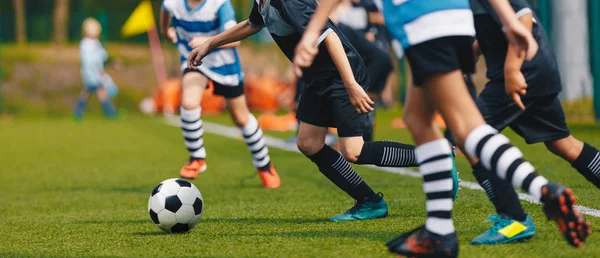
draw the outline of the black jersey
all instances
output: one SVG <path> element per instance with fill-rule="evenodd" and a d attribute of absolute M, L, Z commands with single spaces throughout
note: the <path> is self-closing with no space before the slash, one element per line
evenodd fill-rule
<path fill-rule="evenodd" d="M 261 0 L 265 2 L 263 8 L 259 0 L 255 0 L 254 5 L 248 20 L 251 25 L 261 27 L 266 27 L 276 43 L 289 60 L 293 59 L 296 46 L 300 40 L 318 4 L 315 0 Z M 320 94 L 324 94 L 335 88 L 343 87 L 341 77 L 327 49 L 324 44 L 320 44 L 328 34 L 334 32 L 339 36 L 357 82 L 365 88 L 368 87 L 369 80 L 365 66 L 363 61 L 355 49 L 332 22 L 328 21 L 319 40 L 319 53 L 314 59 L 313 64 L 309 67 L 303 70 L 303 78 L 306 88 L 314 91 Z"/>
<path fill-rule="evenodd" d="M 487 64 L 487 76 L 490 82 L 504 82 L 504 68 L 508 47 L 508 42 L 502 30 L 501 22 L 489 4 L 487 0 L 470 0 L 473 12 L 477 39 Z M 530 61 L 525 61 L 521 70 L 528 84 L 527 96 L 538 96 L 547 95 L 560 92 L 562 90 L 560 77 L 557 63 L 551 46 L 546 33 L 537 16 L 533 13 L 534 19 L 532 34 L 539 44 L 539 49 L 535 57 Z M 509 0 L 518 17 L 532 12 L 528 3 L 524 0 Z"/>

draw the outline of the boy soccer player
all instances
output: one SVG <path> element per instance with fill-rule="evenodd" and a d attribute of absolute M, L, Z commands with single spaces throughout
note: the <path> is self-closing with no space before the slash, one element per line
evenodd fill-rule
<path fill-rule="evenodd" d="M 194 47 L 199 46 L 210 37 L 231 28 L 236 25 L 234 10 L 229 0 L 164 0 L 161 12 L 161 29 L 164 35 L 177 45 L 179 50 L 182 72 L 181 128 L 183 132 L 184 142 L 190 154 L 189 162 L 182 168 L 179 174 L 184 178 L 196 178 L 200 172 L 206 171 L 206 151 L 204 145 L 200 103 L 204 89 L 208 86 L 208 80 L 212 80 L 215 94 L 225 97 L 231 118 L 241 131 L 247 146 L 252 155 L 252 162 L 258 171 L 263 184 L 267 188 L 278 188 L 280 184 L 279 176 L 272 163 L 267 146 L 263 137 L 263 133 L 254 117 L 249 111 L 244 94 L 243 72 L 236 48 L 240 42 L 233 42 L 215 49 L 206 54 L 204 65 L 197 67 L 187 67 L 186 58 Z"/>
<path fill-rule="evenodd" d="M 99 38 L 102 29 L 100 23 L 96 20 L 92 18 L 88 18 L 83 21 L 82 30 L 84 37 L 81 41 L 80 45 L 81 65 L 81 72 L 84 88 L 81 92 L 77 100 L 73 116 L 75 120 L 80 120 L 86 107 L 88 98 L 90 93 L 95 93 L 101 103 L 103 112 L 107 118 L 115 118 L 117 114 L 115 108 L 112 103 L 107 88 L 110 85 L 103 85 L 107 78 L 113 81 L 104 69 L 104 65 L 108 58 L 108 55 L 98 38 Z"/>
<path fill-rule="evenodd" d="M 523 58 L 519 58 L 513 48 L 509 46 L 501 30 L 501 24 L 487 1 L 471 0 L 471 7 L 474 13 L 474 17 L 477 39 L 488 68 L 487 75 L 489 81 L 475 102 L 487 123 L 499 131 L 509 126 L 530 144 L 543 142 L 549 151 L 571 163 L 574 168 L 597 187 L 600 187 L 600 154 L 596 148 L 573 137 L 568 130 L 563 110 L 557 95 L 561 90 L 561 78 L 553 52 L 545 31 L 525 0 L 509 0 L 521 23 L 531 30 L 539 46 L 538 54 L 530 61 L 524 62 Z M 535 227 L 530 217 L 526 215 L 512 186 L 507 182 L 503 181 L 480 164 L 473 162 L 473 172 L 480 185 L 484 188 L 489 198 L 496 207 L 498 215 L 490 215 L 490 221 L 495 224 L 486 232 L 473 240 L 471 244 L 484 244 L 489 245 L 505 243 L 531 237 L 535 234 Z M 505 87 L 507 91 L 512 88 L 527 90 L 521 99 L 517 96 L 512 100 L 505 94 Z M 508 227 L 513 229 L 510 233 Z"/>
<path fill-rule="evenodd" d="M 360 164 L 372 164 L 380 166 L 415 166 L 413 146 L 390 141 L 364 142 L 362 136 L 371 130 L 371 121 L 369 115 L 373 103 L 368 97 L 364 88 L 370 83 L 362 60 L 356 51 L 333 23 L 328 21 L 325 29 L 320 33 L 319 44 L 323 51 L 317 56 L 315 64 L 305 69 L 303 77 L 305 88 L 299 103 L 297 116 L 300 121 L 297 144 L 301 152 L 318 166 L 319 170 L 336 185 L 357 201 L 356 205 L 344 213 L 331 217 L 332 221 L 358 220 L 379 218 L 387 215 L 388 207 L 381 195 L 374 192 L 353 169 L 349 162 Z M 188 59 L 188 65 L 192 67 L 202 64 L 201 60 L 213 49 L 225 44 L 243 39 L 258 32 L 265 26 L 283 53 L 291 60 L 296 46 L 318 4 L 313 0 L 256 0 L 248 20 L 242 22 L 230 29 L 210 39 L 193 50 Z M 324 144 L 327 127 L 337 127 L 340 138 L 341 154 Z"/>
<path fill-rule="evenodd" d="M 407 256 L 432 257 L 456 257 L 458 253 L 458 242 L 452 219 L 452 208 L 450 170 L 452 166 L 451 148 L 432 121 L 437 108 L 452 131 L 459 147 L 472 157 L 480 158 L 483 165 L 503 179 L 511 182 L 534 196 L 544 204 L 544 210 L 549 218 L 556 220 L 567 241 L 574 246 L 581 246 L 588 234 L 588 225 L 574 206 L 574 196 L 571 189 L 555 184 L 536 174 L 533 166 L 524 159 L 519 149 L 509 144 L 509 140 L 492 127 L 486 124 L 474 103 L 470 98 L 463 77 L 463 73 L 472 73 L 474 69 L 473 54 L 471 46 L 474 34 L 473 17 L 468 0 L 439 1 L 435 0 L 404 0 L 396 1 L 386 0 L 383 8 L 387 26 L 392 36 L 400 40 L 411 66 L 415 85 L 409 89 L 404 117 L 417 145 L 415 151 L 424 182 L 423 187 L 427 197 L 426 206 L 428 217 L 424 226 L 404 234 L 388 243 L 389 252 Z M 490 0 L 499 11 L 507 36 L 514 42 L 527 42 L 527 44 L 515 44 L 537 46 L 532 37 L 517 20 L 506 1 Z M 305 66 L 312 61 L 312 57 L 317 50 L 313 47 L 314 37 L 327 13 L 318 13 L 301 43 L 296 54 L 296 65 Z M 533 58 L 535 51 L 530 51 L 528 58 Z M 329 11 L 332 7 L 326 7 L 323 12 Z M 517 53 L 524 55 L 519 48 Z"/>

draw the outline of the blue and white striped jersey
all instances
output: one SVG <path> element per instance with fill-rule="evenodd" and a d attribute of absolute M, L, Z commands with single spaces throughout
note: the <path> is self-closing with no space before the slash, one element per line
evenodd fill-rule
<path fill-rule="evenodd" d="M 171 15 L 172 19 L 172 26 L 176 29 L 178 38 L 177 47 L 180 53 L 181 69 L 183 70 L 187 68 L 186 60 L 192 50 L 188 44 L 194 37 L 207 37 L 216 35 L 222 32 L 236 24 L 235 13 L 230 0 L 204 0 L 198 7 L 193 9 L 189 8 L 186 0 L 164 0 L 162 6 L 163 10 Z M 243 79 L 243 73 L 240 62 L 239 56 L 235 48 L 222 48 L 214 50 L 203 59 L 203 63 L 198 69 L 210 79 L 220 84 L 234 86 L 239 85 Z"/>
<path fill-rule="evenodd" d="M 470 8 L 469 0 L 383 0 L 383 12 L 388 30 L 393 37 L 399 40 L 404 49 L 414 45 L 438 38 L 450 36 L 475 36 L 475 31 L 473 21 L 473 14 Z"/>

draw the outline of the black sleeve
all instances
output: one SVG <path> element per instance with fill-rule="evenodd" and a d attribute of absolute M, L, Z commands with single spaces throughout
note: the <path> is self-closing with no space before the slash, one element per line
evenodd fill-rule
<path fill-rule="evenodd" d="M 513 9 L 517 15 L 522 14 L 529 13 L 533 12 L 526 0 L 509 0 L 509 2 Z M 489 2 L 489 0 L 478 0 L 482 7 L 484 7 L 487 11 L 497 23 L 501 26 L 502 26 L 502 24 L 500 20 L 496 14 L 493 8 Z"/>
<path fill-rule="evenodd" d="M 293 26 L 298 33 L 302 34 L 304 33 L 311 18 L 314 15 L 317 4 L 315 0 L 282 0 L 281 10 L 285 17 L 283 18 L 292 26 Z M 328 21 L 323 29 L 323 32 L 331 31 L 331 21 Z"/>
<path fill-rule="evenodd" d="M 259 12 L 259 5 L 257 1 L 258 0 L 253 0 L 254 4 L 250 14 L 249 13 L 248 21 L 252 26 L 257 27 L 263 27 L 265 26 L 264 21 L 261 14 Z"/>
<path fill-rule="evenodd" d="M 375 1 L 369 0 L 361 0 L 361 4 L 364 9 L 368 12 L 380 12 L 378 8 L 374 2 Z"/>

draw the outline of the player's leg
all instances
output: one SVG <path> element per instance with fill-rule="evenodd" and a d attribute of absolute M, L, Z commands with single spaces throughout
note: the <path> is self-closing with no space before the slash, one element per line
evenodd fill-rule
<path fill-rule="evenodd" d="M 593 146 L 587 143 L 580 141 L 571 135 L 565 138 L 557 140 L 545 142 L 546 147 L 552 152 L 557 155 L 570 162 L 573 167 L 589 181 L 593 183 L 598 188 L 600 188 L 600 152 Z"/>
<path fill-rule="evenodd" d="M 319 95 L 307 88 L 302 95 L 300 101 L 298 108 L 297 117 L 300 121 L 297 144 L 299 150 L 314 163 L 316 164 L 322 174 L 350 196 L 357 201 L 356 209 L 366 202 L 379 202 L 382 198 L 376 194 L 356 172 L 340 153 L 325 144 L 325 138 L 328 127 L 333 126 L 332 112 L 331 105 L 326 96 Z M 371 219 L 378 218 L 370 214 L 359 214 L 361 215 L 348 218 L 338 219 L 337 215 L 332 217 L 332 221 L 347 220 L 356 220 Z M 384 216 L 380 213 L 378 217 Z"/>
<path fill-rule="evenodd" d="M 181 122 L 180 124 L 184 138 L 184 143 L 190 155 L 189 161 L 180 171 L 180 176 L 184 178 L 188 178 L 192 179 L 197 177 L 198 173 L 205 171 L 207 169 L 206 160 L 206 150 L 204 146 L 203 135 L 204 131 L 203 126 L 203 122 L 201 118 L 201 109 L 200 105 L 203 92 L 208 84 L 208 79 L 197 70 L 189 69 L 185 69 L 183 74 L 182 83 L 182 102 L 180 111 L 181 115 Z"/>
<path fill-rule="evenodd" d="M 84 112 L 87 105 L 87 101 L 89 97 L 89 93 L 87 89 L 84 88 L 80 93 L 77 99 L 74 110 L 73 117 L 76 120 L 80 120 L 82 117 Z"/>
<path fill-rule="evenodd" d="M 453 167 L 452 152 L 449 142 L 444 138 L 434 122 L 435 109 L 433 104 L 427 96 L 425 88 L 410 86 L 408 92 L 405 108 L 404 119 L 416 143 L 416 157 L 419 164 L 419 169 L 423 176 L 423 189 L 426 195 L 426 202 L 427 218 L 425 226 L 406 233 L 391 241 L 387 244 L 390 251 L 394 253 L 409 256 L 438 257 L 456 257 L 458 250 L 458 242 L 451 216 L 453 207 L 451 171 Z M 423 82 L 419 79 L 414 79 L 418 84 Z"/>
<path fill-rule="evenodd" d="M 495 173 L 502 179 L 510 182 L 516 187 L 523 189 L 545 204 L 544 210 L 549 217 L 557 221 L 567 241 L 574 246 L 581 246 L 588 233 L 586 224 L 584 219 L 574 206 L 575 198 L 571 190 L 561 185 L 549 183 L 547 179 L 535 173 L 535 169 L 530 163 L 524 160 L 521 151 L 510 144 L 508 139 L 492 127 L 485 123 L 474 103 L 469 99 L 466 87 L 455 87 L 464 84 L 460 70 L 448 74 L 435 76 L 430 79 L 426 89 L 447 123 L 453 131 L 457 143 L 468 155 L 479 158 L 484 166 Z M 462 43 L 457 47 L 461 57 L 467 57 L 471 59 L 472 54 L 470 44 L 470 40 L 464 39 L 469 41 Z M 581 225 L 580 229 L 563 227 L 571 222 L 575 225 Z"/>
<path fill-rule="evenodd" d="M 105 88 L 104 87 L 100 87 L 96 90 L 96 94 L 98 99 L 101 103 L 102 109 L 106 117 L 110 118 L 114 118 L 116 115 L 116 110 L 111 101 Z"/>
<path fill-rule="evenodd" d="M 263 184 L 267 188 L 278 188 L 280 185 L 280 179 L 271 161 L 266 143 L 263 136 L 263 132 L 258 125 L 258 121 L 249 111 L 243 91 L 243 84 L 236 86 L 227 86 L 221 85 L 215 82 L 215 94 L 224 96 L 227 102 L 227 106 L 231 119 L 241 132 L 252 156 L 253 165 L 256 167 Z"/>
<path fill-rule="evenodd" d="M 501 244 L 531 238 L 535 233 L 535 226 L 531 217 L 526 214 L 521 204 L 517 194 L 510 182 L 505 181 L 501 179 L 495 174 L 486 169 L 476 158 L 469 158 L 473 170 L 473 174 L 481 186 L 496 209 L 496 214 L 490 214 L 488 217 L 493 224 L 487 231 L 473 239 L 471 243 L 475 245 L 490 245 Z M 518 108 L 506 95 L 504 91 L 503 83 L 488 83 L 477 99 L 476 97 L 476 104 L 487 124 L 499 131 L 501 131 L 520 117 L 525 115 L 525 112 Z M 524 100 L 526 104 L 529 101 Z"/>
<path fill-rule="evenodd" d="M 570 133 L 567 126 L 564 112 L 557 95 L 540 97 L 532 111 L 535 116 L 531 119 L 522 121 L 525 125 L 529 125 L 534 122 L 537 126 L 530 126 L 532 130 L 526 130 L 528 127 L 522 129 L 526 133 L 537 136 L 537 138 L 527 139 L 528 143 L 543 141 L 548 149 L 553 153 L 561 157 L 572 165 L 576 170 L 597 187 L 600 188 L 600 152 L 594 147 L 573 137 Z"/>

